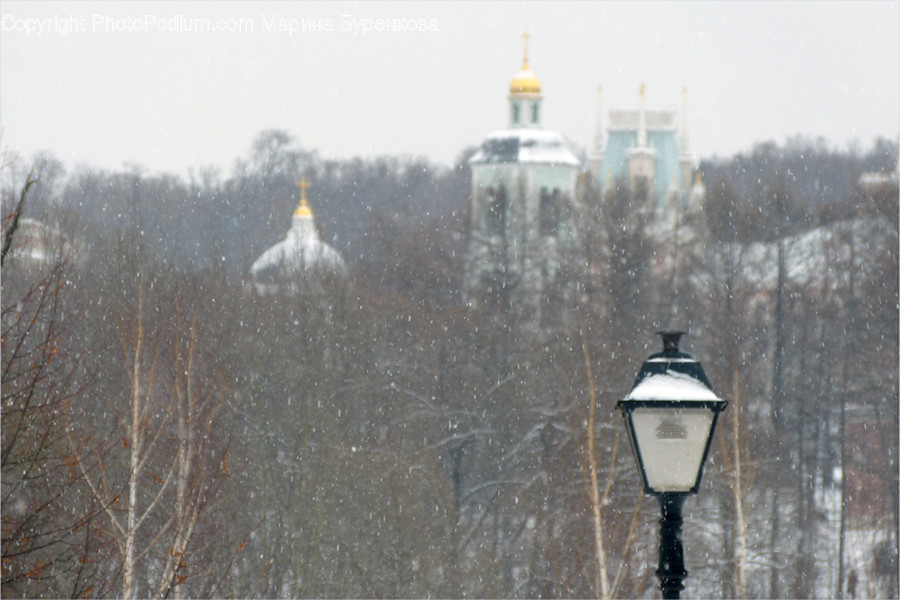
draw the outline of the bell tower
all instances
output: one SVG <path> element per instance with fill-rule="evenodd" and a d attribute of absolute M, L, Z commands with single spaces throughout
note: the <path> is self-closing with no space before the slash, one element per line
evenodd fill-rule
<path fill-rule="evenodd" d="M 466 265 L 466 300 L 471 305 L 503 307 L 507 317 L 524 326 L 534 326 L 563 314 L 561 303 L 573 300 L 576 279 L 571 273 L 570 257 L 576 254 L 575 212 L 573 202 L 581 163 L 560 134 L 542 128 L 542 85 L 529 66 L 528 45 L 529 37 L 526 33 L 522 66 L 509 85 L 509 116 L 507 128 L 490 134 L 469 161 L 472 173 L 469 237 Z"/>
<path fill-rule="evenodd" d="M 509 92 L 510 114 L 509 124 L 510 128 L 523 127 L 540 127 L 541 115 L 541 83 L 529 66 L 528 59 L 528 46 L 529 34 L 523 34 L 524 48 L 523 67 L 510 83 Z"/>

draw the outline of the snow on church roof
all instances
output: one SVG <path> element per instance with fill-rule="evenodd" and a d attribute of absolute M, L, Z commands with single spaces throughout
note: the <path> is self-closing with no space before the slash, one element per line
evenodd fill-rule
<path fill-rule="evenodd" d="M 556 132 L 535 128 L 512 128 L 493 132 L 485 140 L 480 148 L 470 159 L 469 163 L 506 163 L 511 162 L 579 166 L 581 162 L 570 149 L 562 136 Z"/>
<path fill-rule="evenodd" d="M 309 269 L 318 266 L 325 266 L 331 268 L 343 268 L 343 260 L 338 252 L 326 243 L 320 241 L 314 227 L 297 227 L 295 218 L 295 224 L 284 239 L 266 250 L 254 263 L 251 268 L 251 272 L 255 278 L 270 269 L 283 267 L 293 270 Z"/>

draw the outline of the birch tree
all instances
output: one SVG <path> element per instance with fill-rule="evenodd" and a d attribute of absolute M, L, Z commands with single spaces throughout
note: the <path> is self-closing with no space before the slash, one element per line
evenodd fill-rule
<path fill-rule="evenodd" d="M 188 586 L 184 585 L 188 579 L 215 569 L 203 564 L 209 561 L 213 564 L 222 559 L 221 548 L 204 544 L 200 538 L 202 526 L 212 508 L 223 499 L 222 486 L 228 476 L 228 441 L 216 435 L 222 420 L 220 413 L 229 395 L 230 387 L 225 374 L 204 369 L 200 364 L 203 360 L 198 322 L 196 317 L 190 318 L 189 325 L 183 322 L 188 319 L 179 314 L 175 324 L 171 355 L 173 365 L 171 391 L 175 412 L 175 431 L 177 442 L 177 451 L 174 461 L 174 494 L 165 563 L 157 590 L 157 597 L 166 598 L 172 593 L 176 599 L 188 597 Z"/>
<path fill-rule="evenodd" d="M 119 338 L 119 356 L 101 350 L 93 366 L 107 383 L 95 397 L 96 405 L 72 406 L 67 412 L 69 445 L 93 498 L 103 509 L 119 584 L 119 595 L 124 598 L 191 594 L 185 582 L 210 574 L 200 557 L 210 558 L 208 545 L 198 543 L 201 527 L 209 519 L 227 475 L 227 440 L 219 431 L 223 422 L 220 411 L 228 394 L 227 378 L 206 366 L 200 324 L 190 303 L 198 297 L 187 282 L 166 271 L 148 272 L 139 260 L 137 274 L 129 292 L 117 298 L 114 290 L 96 290 L 100 295 L 111 294 L 112 312 L 119 312 L 118 324 L 112 329 Z"/>
<path fill-rule="evenodd" d="M 157 512 L 163 497 L 175 478 L 177 462 L 162 442 L 170 426 L 172 399 L 161 392 L 159 378 L 161 340 L 153 340 L 147 324 L 147 288 L 145 276 L 141 271 L 135 283 L 133 305 L 124 308 L 119 328 L 122 354 L 121 366 L 126 370 L 128 384 L 125 401 L 120 398 L 106 398 L 108 409 L 115 415 L 120 436 L 113 442 L 122 446 L 123 463 L 120 468 L 113 460 L 113 448 L 93 431 L 78 428 L 74 420 L 84 415 L 70 414 L 70 431 L 84 431 L 85 438 L 79 439 L 70 432 L 69 440 L 83 474 L 94 496 L 103 508 L 115 546 L 121 571 L 120 596 L 129 600 L 141 593 L 137 570 L 139 562 L 148 554 L 163 533 L 171 527 L 172 518 L 165 519 L 148 538 L 138 537 L 142 529 Z M 161 464 L 151 460 L 157 451 L 169 454 L 162 477 L 149 468 Z"/>
<path fill-rule="evenodd" d="M 595 559 L 594 564 L 594 579 L 592 588 L 596 597 L 606 599 L 618 596 L 628 571 L 627 567 L 632 550 L 641 501 L 640 495 L 635 503 L 626 533 L 615 537 L 619 550 L 619 566 L 613 569 L 605 541 L 611 528 L 607 521 L 606 508 L 610 503 L 621 437 L 621 429 L 616 429 L 613 441 L 604 445 L 600 444 L 597 433 L 599 429 L 596 412 L 598 400 L 585 324 L 582 318 L 581 326 L 582 348 L 588 391 L 588 415 L 585 428 L 586 446 L 582 462 L 586 489 L 591 511 Z M 605 455 L 605 476 L 601 490 L 601 461 Z M 618 523 L 620 531 L 623 523 Z"/>

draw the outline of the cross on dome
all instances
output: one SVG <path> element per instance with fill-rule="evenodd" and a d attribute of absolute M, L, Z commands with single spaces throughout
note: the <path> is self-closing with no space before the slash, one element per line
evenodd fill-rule
<path fill-rule="evenodd" d="M 527 32 L 522 34 L 524 42 L 524 52 L 523 69 L 528 68 L 528 42 L 531 35 Z"/>
<path fill-rule="evenodd" d="M 311 185 L 308 181 L 305 175 L 303 175 L 300 181 L 296 183 L 296 186 L 300 188 L 301 192 L 301 198 L 298 206 L 294 213 L 294 216 L 307 217 L 312 217 L 312 211 L 308 205 L 307 196 L 307 190 Z"/>
<path fill-rule="evenodd" d="M 541 85 L 535 74 L 530 68 L 528 62 L 528 42 L 530 38 L 530 34 L 524 32 L 523 37 L 524 43 L 523 67 L 512 81 L 509 89 L 511 95 L 517 95 L 526 94 L 534 96 L 539 95 L 541 90 Z"/>

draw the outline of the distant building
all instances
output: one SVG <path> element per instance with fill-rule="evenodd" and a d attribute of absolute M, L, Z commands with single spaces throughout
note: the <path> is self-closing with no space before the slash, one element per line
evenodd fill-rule
<path fill-rule="evenodd" d="M 338 274 L 344 271 L 344 263 L 339 253 L 329 245 L 321 241 L 315 225 L 313 213 L 308 204 L 306 192 L 309 184 L 304 176 L 298 185 L 301 190 L 301 199 L 293 214 L 291 227 L 284 239 L 265 251 L 254 263 L 251 268 L 252 279 L 258 293 L 262 294 L 273 293 L 280 290 L 290 293 L 297 291 L 301 283 L 314 274 Z"/>
<path fill-rule="evenodd" d="M 7 258 L 14 264 L 27 268 L 32 268 L 49 266 L 63 260 L 76 264 L 80 262 L 85 253 L 80 244 L 74 243 L 64 238 L 59 229 L 35 219 L 25 217 L 19 220 L 13 236 L 13 242 Z"/>
<path fill-rule="evenodd" d="M 673 109 L 649 110 L 644 106 L 645 87 L 641 84 L 639 109 L 615 109 L 609 112 L 605 132 L 599 88 L 598 93 L 598 115 L 593 146 L 589 156 L 589 170 L 602 189 L 625 181 L 634 190 L 641 184 L 651 193 L 655 224 L 673 225 L 678 216 L 699 208 L 705 191 L 695 170 L 695 158 L 688 150 L 686 107 L 686 89 L 684 95 L 680 129 L 677 111 Z"/>
<path fill-rule="evenodd" d="M 559 133 L 542 128 L 542 85 L 528 64 L 527 35 L 523 67 L 510 83 L 508 126 L 489 135 L 469 161 L 472 174 L 471 182 L 469 243 L 466 270 L 466 296 L 470 304 L 496 303 L 514 310 L 521 322 L 534 322 L 553 317 L 560 309 L 559 300 L 571 296 L 575 282 L 568 274 L 567 256 L 576 248 L 575 219 L 573 202 L 582 164 Z"/>
<path fill-rule="evenodd" d="M 859 178 L 858 183 L 861 189 L 871 196 L 889 193 L 897 190 L 898 182 L 898 172 L 896 170 L 891 173 L 871 172 L 865 172 Z"/>
<path fill-rule="evenodd" d="M 578 283 L 588 257 L 581 256 L 577 237 L 588 199 L 583 183 L 590 178 L 603 193 L 615 186 L 626 185 L 633 191 L 643 189 L 649 196 L 648 210 L 653 211 L 648 221 L 651 235 L 673 247 L 691 243 L 693 233 L 690 227 L 680 228 L 686 217 L 700 210 L 706 192 L 696 168 L 696 159 L 688 150 L 685 89 L 683 100 L 685 107 L 680 113 L 673 109 L 647 109 L 644 104 L 645 88 L 641 85 L 638 108 L 611 110 L 605 120 L 598 92 L 598 113 L 594 141 L 585 161 L 575 154 L 562 135 L 542 127 L 542 87 L 528 63 L 527 35 L 523 67 L 509 85 L 508 127 L 489 134 L 469 161 L 471 169 L 470 220 L 465 282 L 467 302 L 472 306 L 493 303 L 511 310 L 522 323 L 541 323 L 566 309 L 566 303 L 577 298 Z M 660 255 L 660 268 L 678 270 L 674 255 Z"/>

